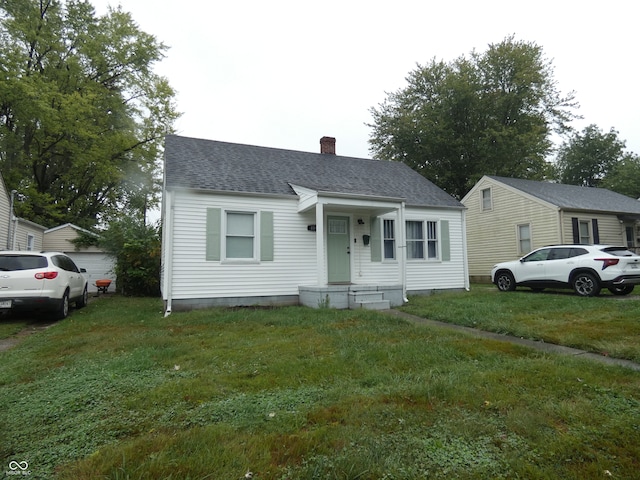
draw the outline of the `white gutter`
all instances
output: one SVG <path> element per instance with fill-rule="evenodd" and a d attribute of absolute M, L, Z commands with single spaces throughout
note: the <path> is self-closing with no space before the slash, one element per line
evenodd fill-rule
<path fill-rule="evenodd" d="M 467 240 L 466 227 L 466 209 L 462 211 L 462 218 L 461 216 L 462 224 L 462 231 L 463 263 L 463 267 L 465 282 L 465 290 L 470 291 L 469 269 L 468 266 Z"/>
<path fill-rule="evenodd" d="M 166 190 L 163 203 L 164 217 L 162 228 L 163 243 L 162 247 L 163 273 L 163 295 L 166 299 L 165 311 L 164 318 L 168 317 L 171 313 L 172 309 L 172 288 L 173 280 L 172 276 L 173 270 L 173 222 L 174 210 L 173 199 L 174 193 Z"/>
<path fill-rule="evenodd" d="M 400 206 L 399 213 L 399 226 L 398 230 L 400 234 L 399 244 L 400 256 L 400 273 L 402 288 L 403 302 L 408 304 L 407 291 L 406 268 L 407 259 L 406 236 L 405 211 L 405 202 L 403 201 Z"/>

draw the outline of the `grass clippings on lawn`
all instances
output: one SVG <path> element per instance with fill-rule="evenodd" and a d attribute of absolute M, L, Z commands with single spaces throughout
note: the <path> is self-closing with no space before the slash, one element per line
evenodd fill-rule
<path fill-rule="evenodd" d="M 547 355 L 519 346 L 421 326 L 377 312 L 292 307 L 277 309 L 216 309 L 173 314 L 163 319 L 158 299 L 101 298 L 50 329 L 24 339 L 20 345 L 1 353 L 0 390 L 0 456 L 5 466 L 12 462 L 28 462 L 32 478 L 85 479 L 240 479 L 250 471 L 255 479 L 317 479 L 516 478 L 539 479 L 632 478 L 640 471 L 640 374 L 622 368 L 607 367 L 578 359 Z"/>

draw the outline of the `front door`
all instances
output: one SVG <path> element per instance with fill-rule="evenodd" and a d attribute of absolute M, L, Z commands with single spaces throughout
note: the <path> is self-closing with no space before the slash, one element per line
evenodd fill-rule
<path fill-rule="evenodd" d="M 328 283 L 350 283 L 351 278 L 350 271 L 350 247 L 349 218 L 340 216 L 327 216 L 327 246 L 328 268 Z"/>

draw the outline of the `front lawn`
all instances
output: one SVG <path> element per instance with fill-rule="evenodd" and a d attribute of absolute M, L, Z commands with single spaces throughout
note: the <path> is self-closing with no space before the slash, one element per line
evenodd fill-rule
<path fill-rule="evenodd" d="M 594 298 L 582 298 L 568 291 L 546 291 L 537 293 L 525 288 L 520 288 L 514 292 L 501 292 L 493 285 L 473 285 L 470 292 L 440 293 L 428 296 L 414 296 L 401 310 L 422 317 L 536 340 L 583 349 L 591 352 L 630 360 L 640 363 L 640 285 L 630 296 L 617 296 L 606 293 Z"/>
<path fill-rule="evenodd" d="M 636 478 L 640 467 L 640 373 L 623 368 L 606 366 L 570 357 L 550 355 L 514 345 L 418 325 L 378 312 L 302 308 L 258 309 L 215 309 L 162 316 L 159 300 L 102 297 L 53 327 L 25 338 L 19 345 L 0 354 L 0 456 L 3 468 L 26 461 L 32 478 L 85 479 L 241 479 L 250 471 L 256 479 L 464 479 L 511 478 L 544 479 Z M 501 306 L 518 295 L 489 296 Z M 452 309 L 462 300 L 454 295 L 447 301 Z"/>

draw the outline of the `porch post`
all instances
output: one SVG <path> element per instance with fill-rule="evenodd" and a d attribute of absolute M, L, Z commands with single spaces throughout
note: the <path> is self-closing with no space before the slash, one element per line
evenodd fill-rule
<path fill-rule="evenodd" d="M 323 203 L 319 198 L 316 204 L 316 253 L 317 263 L 316 267 L 317 281 L 318 286 L 322 286 L 326 283 L 325 278 L 325 269 L 324 248 L 324 223 L 323 219 L 324 215 L 323 210 Z"/>

